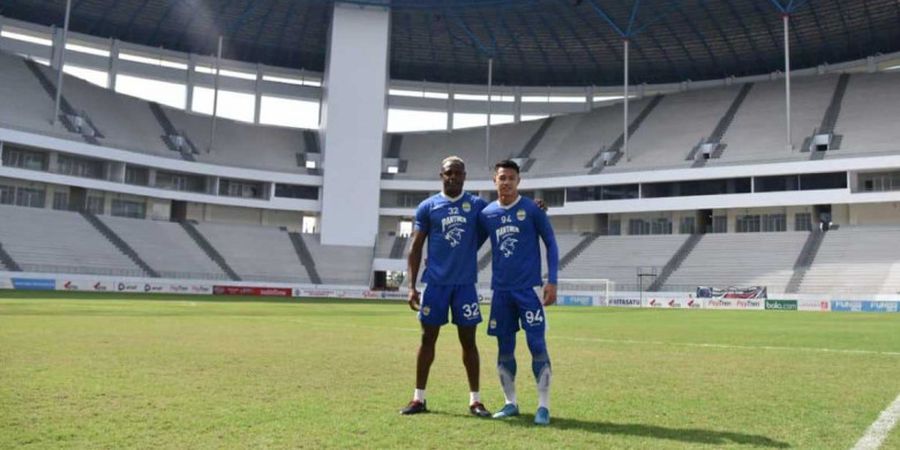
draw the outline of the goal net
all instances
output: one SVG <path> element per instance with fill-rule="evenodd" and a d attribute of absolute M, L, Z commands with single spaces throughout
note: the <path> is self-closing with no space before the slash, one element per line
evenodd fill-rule
<path fill-rule="evenodd" d="M 557 285 L 558 297 L 558 304 L 565 305 L 604 306 L 609 304 L 609 300 L 615 291 L 615 284 L 612 280 L 596 278 L 560 278 Z"/>

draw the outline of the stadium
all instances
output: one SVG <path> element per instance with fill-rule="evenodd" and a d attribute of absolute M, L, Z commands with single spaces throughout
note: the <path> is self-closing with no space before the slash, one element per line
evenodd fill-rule
<path fill-rule="evenodd" d="M 0 0 L 0 380 L 0 447 L 216 447 L 759 448 L 900 448 L 900 137 L 900 2 L 891 0 Z M 441 162 L 453 154 L 466 161 L 465 190 L 490 202 L 499 198 L 492 176 L 496 161 L 513 160 L 521 168 L 521 195 L 544 201 L 559 249 L 559 297 L 547 311 L 547 343 L 554 360 L 553 420 L 548 427 L 534 427 L 531 414 L 505 421 L 473 418 L 466 409 L 467 390 L 452 327 L 439 342 L 429 385 L 429 415 L 397 415 L 413 386 L 420 325 L 406 302 L 416 206 L 441 190 Z M 482 394 L 492 411 L 505 403 L 496 376 L 497 344 L 479 328 Z M 492 250 L 487 243 L 477 253 L 478 294 L 485 312 L 491 306 Z M 530 378 L 520 375 L 521 402 L 529 412 L 536 399 Z"/>

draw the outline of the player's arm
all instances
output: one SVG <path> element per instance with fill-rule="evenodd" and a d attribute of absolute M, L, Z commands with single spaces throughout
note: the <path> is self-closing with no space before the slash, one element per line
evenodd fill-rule
<path fill-rule="evenodd" d="M 420 297 L 416 287 L 421 262 L 424 243 L 429 233 L 430 221 L 429 212 L 431 207 L 426 200 L 417 207 L 412 238 L 413 242 L 409 254 L 407 255 L 409 288 L 408 298 L 408 302 L 411 309 L 418 311 L 420 302 Z"/>
<path fill-rule="evenodd" d="M 428 234 L 417 229 L 413 235 L 413 242 L 407 258 L 408 264 L 408 271 L 409 287 L 408 302 L 411 309 L 418 311 L 419 307 L 420 299 L 419 293 L 416 288 L 416 284 L 421 262 L 424 243 Z"/>
<path fill-rule="evenodd" d="M 558 267 L 559 257 L 559 252 L 552 226 L 547 215 L 542 209 L 535 216 L 536 228 L 546 248 L 546 253 L 548 272 L 548 281 L 543 290 L 543 306 L 549 306 L 556 302 L 557 298 Z"/>

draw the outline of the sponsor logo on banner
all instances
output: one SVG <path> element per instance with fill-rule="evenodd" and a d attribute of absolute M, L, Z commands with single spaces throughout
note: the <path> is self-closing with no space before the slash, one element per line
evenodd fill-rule
<path fill-rule="evenodd" d="M 119 282 L 116 286 L 117 291 L 122 292 L 136 292 L 140 290 L 140 286 L 136 283 L 132 282 Z"/>
<path fill-rule="evenodd" d="M 190 291 L 195 294 L 212 294 L 213 290 L 211 286 L 209 285 L 202 285 L 194 284 L 190 286 Z"/>
<path fill-rule="evenodd" d="M 657 298 L 651 298 L 648 303 L 648 306 L 652 308 L 682 308 L 683 306 L 680 300 L 673 298 L 665 298 L 661 299 Z"/>
<path fill-rule="evenodd" d="M 56 290 L 56 279 L 34 278 L 19 278 L 15 277 L 11 279 L 14 289 L 21 290 Z"/>
<path fill-rule="evenodd" d="M 765 302 L 765 310 L 790 310 L 794 311 L 798 310 L 798 300 L 791 300 L 767 299 Z"/>
<path fill-rule="evenodd" d="M 737 300 L 734 305 L 739 309 L 763 309 L 764 305 L 763 300 L 751 299 L 745 300 Z"/>
<path fill-rule="evenodd" d="M 686 307 L 689 308 L 701 308 L 702 306 L 701 302 L 697 299 L 691 298 L 690 297 L 686 303 Z"/>
<path fill-rule="evenodd" d="M 101 282 L 103 281 L 97 281 L 91 285 L 91 289 L 94 291 L 103 292 L 108 291 L 112 289 L 112 287 L 111 283 Z"/>
<path fill-rule="evenodd" d="M 561 295 L 559 298 L 558 304 L 568 306 L 590 306 L 593 304 L 593 300 L 591 296 L 587 295 Z"/>
<path fill-rule="evenodd" d="M 707 302 L 707 308 L 715 308 L 719 309 L 728 308 L 734 308 L 736 303 L 732 300 L 724 299 L 720 300 L 712 299 Z"/>
<path fill-rule="evenodd" d="M 865 312 L 892 313 L 898 312 L 898 302 L 884 301 L 862 301 L 862 311 Z"/>
<path fill-rule="evenodd" d="M 408 294 L 402 293 L 398 291 L 382 291 L 381 294 L 381 298 L 386 299 L 404 299 L 404 300 L 408 298 Z"/>
<path fill-rule="evenodd" d="M 190 290 L 189 286 L 180 284 L 170 284 L 168 287 L 168 291 L 172 293 L 186 293 L 190 292 Z"/>
<path fill-rule="evenodd" d="M 73 291 L 77 291 L 81 290 L 80 286 L 74 281 L 70 280 L 66 280 L 63 284 L 63 288 L 64 290 Z"/>
<path fill-rule="evenodd" d="M 831 306 L 830 301 L 826 300 L 798 300 L 798 310 L 803 311 L 829 311 Z"/>
<path fill-rule="evenodd" d="M 362 297 L 366 299 L 376 299 L 381 297 L 379 292 L 368 290 L 367 290 L 362 293 Z"/>
<path fill-rule="evenodd" d="M 641 307 L 641 300 L 637 298 L 611 298 L 608 303 L 610 307 L 611 306 L 636 307 Z"/>
<path fill-rule="evenodd" d="M 833 300 L 831 303 L 831 311 L 848 312 L 862 312 L 862 302 L 858 301 L 844 300 Z"/>
<path fill-rule="evenodd" d="M 229 286 L 217 285 L 213 287 L 213 295 L 238 296 L 262 296 L 285 297 L 291 297 L 292 293 L 292 288 L 258 287 L 236 286 Z"/>
<path fill-rule="evenodd" d="M 143 291 L 147 293 L 156 293 L 163 292 L 164 290 L 164 286 L 159 284 L 151 283 L 145 283 L 143 287 Z"/>

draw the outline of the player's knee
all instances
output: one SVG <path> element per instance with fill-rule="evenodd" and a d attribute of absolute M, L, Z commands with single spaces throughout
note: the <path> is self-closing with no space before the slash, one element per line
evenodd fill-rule
<path fill-rule="evenodd" d="M 434 347 L 435 344 L 439 335 L 439 327 L 428 327 L 423 327 L 423 330 L 421 338 L 421 342 L 422 346 L 427 347 Z"/>

